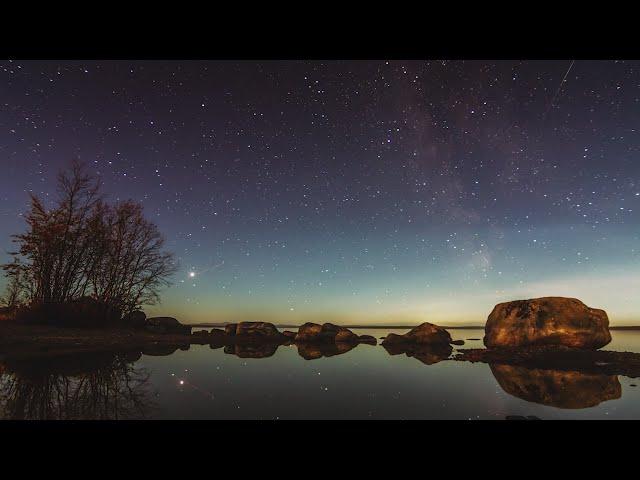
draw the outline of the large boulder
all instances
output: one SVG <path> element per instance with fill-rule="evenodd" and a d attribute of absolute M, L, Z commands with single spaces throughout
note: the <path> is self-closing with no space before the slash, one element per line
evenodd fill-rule
<path fill-rule="evenodd" d="M 444 344 L 450 344 L 452 339 L 448 331 L 441 327 L 427 322 L 415 327 L 405 334 L 401 335 L 394 334 L 392 333 L 386 336 L 383 341 L 383 345 L 387 345 L 401 343 L 410 343 L 423 345 Z"/>
<path fill-rule="evenodd" d="M 347 328 L 328 323 L 321 325 L 309 322 L 308 322 L 301 326 L 300 325 L 298 332 L 295 337 L 296 342 L 318 343 L 327 342 L 352 343 L 358 343 L 358 336 Z"/>
<path fill-rule="evenodd" d="M 192 327 L 187 325 L 182 324 L 176 319 L 172 317 L 152 317 L 146 319 L 145 329 L 153 333 L 170 334 L 181 334 L 190 335 Z"/>
<path fill-rule="evenodd" d="M 535 299 L 512 301 L 496 305 L 488 318 L 485 328 L 484 344 L 488 348 L 510 348 L 537 345 L 561 345 L 569 347 L 594 350 L 603 347 L 611 341 L 608 318 L 605 311 L 588 307 L 579 300 L 573 298 L 557 297 L 544 297 Z"/>

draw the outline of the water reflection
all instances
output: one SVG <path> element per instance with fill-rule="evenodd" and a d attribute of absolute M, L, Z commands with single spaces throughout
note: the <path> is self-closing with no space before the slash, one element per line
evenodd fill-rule
<path fill-rule="evenodd" d="M 0 418 L 7 419 L 47 420 L 52 419 L 109 419 L 148 418 L 153 407 L 148 388 L 149 374 L 145 369 L 132 366 L 141 356 L 140 352 L 122 353 L 99 353 L 52 356 L 17 360 L 6 359 L 0 367 Z"/>
<path fill-rule="evenodd" d="M 240 358 L 266 358 L 274 355 L 280 345 L 276 343 L 267 343 L 265 344 L 260 343 L 256 344 L 235 344 L 224 346 L 224 353 L 238 356 Z"/>
<path fill-rule="evenodd" d="M 579 409 L 597 406 L 602 402 L 620 398 L 622 394 L 622 389 L 617 375 L 609 375 L 586 373 L 575 371 L 549 370 L 497 364 L 491 364 L 490 368 L 494 376 L 503 390 L 509 394 L 527 401 L 564 409 Z"/>
<path fill-rule="evenodd" d="M 342 343 L 322 343 L 316 344 L 298 343 L 296 345 L 299 356 L 300 356 L 306 360 L 311 360 L 345 354 L 358 346 L 358 344 Z"/>
<path fill-rule="evenodd" d="M 440 344 L 422 345 L 409 343 L 387 344 L 383 343 L 382 345 L 390 355 L 406 354 L 406 356 L 415 358 L 425 364 L 430 365 L 437 363 L 448 358 L 451 354 L 453 350 L 452 346 L 448 344 Z"/>

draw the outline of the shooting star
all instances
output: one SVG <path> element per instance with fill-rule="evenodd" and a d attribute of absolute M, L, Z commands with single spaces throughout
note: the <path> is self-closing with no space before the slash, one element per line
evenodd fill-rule
<path fill-rule="evenodd" d="M 576 60 L 572 60 L 560 83 L 560 84 L 553 97 L 545 113 L 545 117 L 547 115 L 549 111 L 553 106 L 557 98 L 560 93 L 565 81 L 573 66 Z"/>

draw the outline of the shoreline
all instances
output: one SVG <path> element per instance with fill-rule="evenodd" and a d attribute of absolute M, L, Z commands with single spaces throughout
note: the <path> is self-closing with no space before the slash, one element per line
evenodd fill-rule
<path fill-rule="evenodd" d="M 351 329 L 378 329 L 382 330 L 389 329 L 412 329 L 420 324 L 415 324 L 413 325 L 340 325 L 340 326 Z M 472 326 L 468 325 L 454 326 L 439 325 L 446 330 L 484 330 L 485 325 Z M 236 322 L 230 322 L 228 323 L 207 323 L 185 324 L 194 328 L 224 328 L 227 324 Z M 620 326 L 608 326 L 609 330 L 617 330 L 640 331 L 640 325 L 624 325 Z M 278 328 L 298 328 L 302 325 L 284 324 L 273 324 Z"/>

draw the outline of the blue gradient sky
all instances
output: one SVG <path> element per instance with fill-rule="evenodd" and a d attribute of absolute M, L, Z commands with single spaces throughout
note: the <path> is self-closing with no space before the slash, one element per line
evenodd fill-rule
<path fill-rule="evenodd" d="M 286 324 L 313 321 L 376 324 L 436 323 L 482 325 L 495 303 L 514 299 L 553 295 L 577 297 L 590 306 L 606 309 L 613 325 L 640 322 L 640 176 L 638 119 L 640 115 L 640 62 L 557 61 L 378 61 L 314 62 L 134 62 L 1 62 L 0 72 L 0 244 L 3 261 L 11 248 L 10 235 L 24 228 L 20 213 L 26 210 L 29 191 L 52 198 L 56 171 L 79 157 L 102 179 L 110 199 L 132 198 L 143 203 L 148 216 L 158 224 L 181 268 L 159 306 L 147 308 L 147 313 L 171 315 L 189 323 L 263 319 Z"/>

